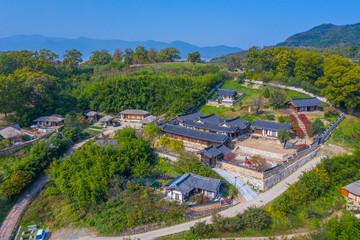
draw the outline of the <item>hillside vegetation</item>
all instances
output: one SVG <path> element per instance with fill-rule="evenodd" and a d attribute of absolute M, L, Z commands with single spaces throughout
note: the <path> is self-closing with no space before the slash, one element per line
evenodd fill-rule
<path fill-rule="evenodd" d="M 298 47 L 303 46 L 307 46 L 319 48 L 324 48 L 340 46 L 349 46 L 360 45 L 360 23 L 356 23 L 358 24 L 344 25 L 339 26 L 331 24 L 323 24 L 315 27 L 307 31 L 293 35 L 288 38 L 283 42 L 276 45 L 280 46 L 293 46 Z"/>

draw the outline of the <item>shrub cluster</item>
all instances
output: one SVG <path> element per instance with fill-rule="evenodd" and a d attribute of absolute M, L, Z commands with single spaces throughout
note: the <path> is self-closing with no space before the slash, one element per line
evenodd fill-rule
<path fill-rule="evenodd" d="M 298 115 L 300 119 L 303 123 L 309 136 L 313 136 L 313 130 L 312 132 L 311 124 L 305 114 L 298 114 Z"/>

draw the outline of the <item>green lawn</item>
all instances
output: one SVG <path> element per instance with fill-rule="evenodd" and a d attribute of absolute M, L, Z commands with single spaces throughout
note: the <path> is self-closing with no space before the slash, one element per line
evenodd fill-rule
<path fill-rule="evenodd" d="M 306 98 L 310 97 L 309 95 L 295 91 L 291 90 L 287 90 L 287 88 L 285 91 L 288 96 L 289 101 L 292 98 Z"/>

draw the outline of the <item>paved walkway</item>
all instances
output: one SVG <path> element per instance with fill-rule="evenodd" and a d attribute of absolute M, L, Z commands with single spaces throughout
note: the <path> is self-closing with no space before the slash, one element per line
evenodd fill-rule
<path fill-rule="evenodd" d="M 27 205 L 31 202 L 34 197 L 41 189 L 45 183 L 48 178 L 49 177 L 45 174 L 39 179 L 30 187 L 26 191 L 11 209 L 6 217 L 0 227 L 0 240 L 8 240 L 11 236 L 12 231 L 16 227 L 17 223 L 20 219 L 21 216 Z M 74 150 L 82 146 L 87 140 L 83 141 L 72 146 L 68 150 L 65 154 L 65 156 L 70 156 Z"/>
<path fill-rule="evenodd" d="M 242 194 L 246 201 L 250 201 L 258 197 L 258 196 L 248 185 L 244 183 L 240 180 L 228 172 L 219 168 L 215 167 L 212 169 L 216 172 L 227 181 L 231 184 Z"/>
<path fill-rule="evenodd" d="M 287 189 L 289 185 L 297 181 L 299 176 L 305 171 L 309 170 L 316 166 L 321 160 L 325 156 L 319 156 L 314 158 L 299 168 L 292 174 L 264 193 L 260 194 L 258 198 L 244 203 L 236 205 L 225 210 L 220 212 L 221 215 L 227 217 L 233 217 L 247 209 L 248 207 L 253 206 L 260 207 L 265 205 L 273 200 L 280 195 Z M 203 218 L 180 224 L 169 227 L 167 227 L 148 232 L 143 233 L 130 236 L 132 239 L 151 240 L 157 237 L 177 233 L 188 230 L 197 222 L 205 220 L 209 224 L 211 220 L 211 216 Z M 93 237 L 90 236 L 86 237 L 81 237 L 77 239 L 81 240 L 95 239 L 98 240 L 119 240 L 124 238 L 122 237 Z"/>

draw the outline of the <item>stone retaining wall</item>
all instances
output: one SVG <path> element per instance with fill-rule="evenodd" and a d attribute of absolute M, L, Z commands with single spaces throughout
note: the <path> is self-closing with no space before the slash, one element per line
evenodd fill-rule
<path fill-rule="evenodd" d="M 31 145 L 36 142 L 40 140 L 48 137 L 52 135 L 55 132 L 49 132 L 35 139 L 21 143 L 20 144 L 9 147 L 8 148 L 0 149 L 0 156 L 4 156 L 9 155 L 18 151 L 24 147 Z"/>
<path fill-rule="evenodd" d="M 186 211 L 201 211 L 210 209 L 219 207 L 223 204 L 219 201 L 217 202 L 216 202 L 208 204 L 200 204 L 192 206 L 189 206 L 188 210 Z"/>
<path fill-rule="evenodd" d="M 277 153 L 271 152 L 249 147 L 239 145 L 238 144 L 237 149 L 244 153 L 252 155 L 252 156 L 259 155 L 266 158 L 276 159 L 281 160 L 285 159 L 288 155 L 289 154 Z"/>

